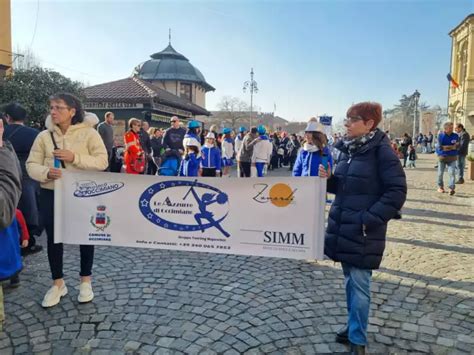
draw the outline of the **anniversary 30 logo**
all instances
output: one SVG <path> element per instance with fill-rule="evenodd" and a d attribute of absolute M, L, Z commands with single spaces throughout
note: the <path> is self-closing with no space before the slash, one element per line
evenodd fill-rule
<path fill-rule="evenodd" d="M 152 223 L 156 225 L 170 230 L 188 232 L 199 231 L 203 232 L 208 229 L 215 228 L 227 238 L 231 235 L 223 228 L 221 224 L 227 216 L 229 212 L 229 202 L 228 195 L 215 187 L 197 181 L 177 180 L 169 180 L 152 185 L 143 192 L 139 200 L 139 208 L 144 217 Z"/>
<path fill-rule="evenodd" d="M 76 188 L 73 194 L 76 197 L 82 198 L 89 197 L 97 196 L 109 193 L 116 191 L 120 189 L 124 186 L 124 182 L 104 182 L 99 184 L 94 181 L 90 180 L 84 180 L 75 182 Z"/>

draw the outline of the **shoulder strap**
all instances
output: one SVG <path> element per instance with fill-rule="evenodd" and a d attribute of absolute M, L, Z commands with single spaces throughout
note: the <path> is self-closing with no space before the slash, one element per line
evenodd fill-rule
<path fill-rule="evenodd" d="M 55 140 L 54 135 L 52 131 L 50 131 L 50 133 L 53 144 L 55 150 L 58 149 L 59 149 Z M 65 165 L 64 161 L 60 160 L 61 165 L 64 170 L 66 168 Z"/>
<path fill-rule="evenodd" d="M 19 126 L 14 129 L 16 130 L 14 130 L 6 137 L 4 137 L 4 140 L 8 140 L 10 141 L 13 136 L 24 126 L 21 125 L 17 125 Z"/>

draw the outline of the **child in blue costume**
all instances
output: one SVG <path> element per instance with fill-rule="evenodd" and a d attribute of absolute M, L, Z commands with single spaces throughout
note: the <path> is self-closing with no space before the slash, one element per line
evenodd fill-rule
<path fill-rule="evenodd" d="M 220 149 L 216 147 L 215 142 L 216 137 L 213 132 L 209 132 L 206 137 L 205 143 L 201 150 L 201 159 L 202 177 L 214 177 L 219 176 L 221 169 L 221 156 Z"/>
<path fill-rule="evenodd" d="M 182 176 L 198 176 L 199 170 L 200 161 L 199 152 L 199 148 L 196 146 L 188 145 L 185 147 L 186 151 L 181 163 L 179 175 Z"/>
<path fill-rule="evenodd" d="M 333 163 L 330 151 L 328 147 L 326 135 L 324 134 L 322 129 L 314 117 L 309 121 L 305 131 L 305 142 L 302 148 L 299 152 L 295 162 L 292 175 L 295 176 L 318 176 L 319 170 L 319 166 L 323 165 L 327 170 L 328 166 L 332 167 Z"/>
<path fill-rule="evenodd" d="M 201 147 L 200 132 L 201 134 L 201 124 L 200 122 L 195 120 L 191 120 L 188 124 L 188 129 L 184 137 L 183 141 L 183 145 L 186 150 L 187 145 L 188 146 L 194 146 L 198 148 L 198 154 L 199 154 Z"/>
<path fill-rule="evenodd" d="M 179 176 L 198 176 L 200 161 L 200 157 L 201 145 L 199 136 L 201 132 L 201 122 L 193 120 L 188 123 L 188 129 L 186 134 L 183 140 L 183 144 L 185 151 L 181 163 L 179 170 Z"/>

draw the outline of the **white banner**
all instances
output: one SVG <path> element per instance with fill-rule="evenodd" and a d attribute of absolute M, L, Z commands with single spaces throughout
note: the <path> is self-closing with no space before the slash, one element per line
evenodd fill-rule
<path fill-rule="evenodd" d="M 63 171 L 63 177 L 55 184 L 55 243 L 86 244 L 152 248 L 302 259 L 322 259 L 324 242 L 324 211 L 326 195 L 326 180 L 315 177 L 281 178 L 249 178 L 243 179 L 221 178 L 194 178 L 133 175 L 97 172 L 73 172 Z"/>

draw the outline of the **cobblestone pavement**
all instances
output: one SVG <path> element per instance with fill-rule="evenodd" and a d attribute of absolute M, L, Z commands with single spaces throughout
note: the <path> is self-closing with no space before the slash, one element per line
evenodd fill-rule
<path fill-rule="evenodd" d="M 70 292 L 57 307 L 45 310 L 41 308 L 40 301 L 50 283 L 46 252 L 27 258 L 20 288 L 13 290 L 5 287 L 6 320 L 4 333 L 0 333 L 0 354 L 21 353 L 68 354 L 72 353 L 203 354 L 306 354 L 343 353 L 349 350 L 344 346 L 334 342 L 334 332 L 346 322 L 345 299 L 340 266 L 329 261 L 320 262 L 123 248 L 97 247 L 94 269 L 94 289 L 96 297 L 92 304 L 77 304 L 78 247 L 65 246 L 65 273 Z M 381 269 L 374 273 L 368 352 L 382 354 L 426 353 L 445 354 L 474 353 L 474 182 L 458 186 L 457 195 L 438 194 L 435 190 L 434 156 L 420 155 L 417 169 L 408 170 L 409 194 L 402 220 L 390 222 L 387 249 Z"/>

